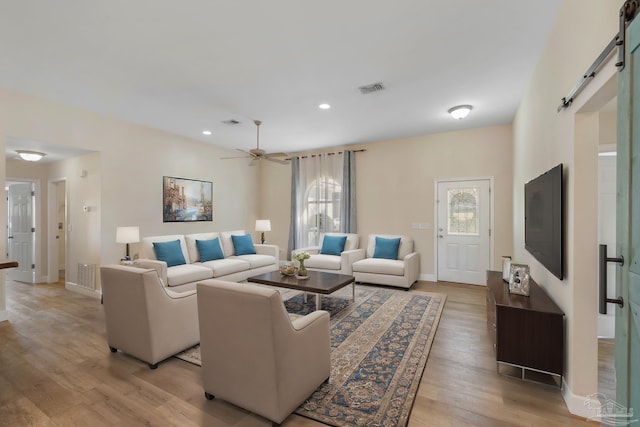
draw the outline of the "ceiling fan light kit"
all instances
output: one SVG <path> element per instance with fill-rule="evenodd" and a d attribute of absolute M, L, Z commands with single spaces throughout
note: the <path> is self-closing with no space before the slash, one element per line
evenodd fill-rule
<path fill-rule="evenodd" d="M 249 155 L 248 156 L 226 157 L 220 158 L 223 159 L 247 158 L 252 159 L 248 166 L 253 166 L 263 159 L 266 160 L 284 165 L 289 164 L 289 161 L 284 159 L 279 159 L 276 157 L 288 157 L 289 155 L 283 152 L 272 153 L 268 153 L 260 148 L 259 143 L 259 128 L 262 123 L 260 120 L 254 120 L 254 124 L 256 125 L 257 138 L 256 136 L 256 148 L 245 151 L 247 150 L 237 149 Z"/>

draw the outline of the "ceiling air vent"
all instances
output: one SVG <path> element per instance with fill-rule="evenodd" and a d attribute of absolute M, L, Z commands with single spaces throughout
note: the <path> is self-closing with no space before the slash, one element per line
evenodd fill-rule
<path fill-rule="evenodd" d="M 222 121 L 222 123 L 227 125 L 232 126 L 239 124 L 240 124 L 240 122 L 234 119 L 230 119 L 228 120 Z"/>
<path fill-rule="evenodd" d="M 358 88 L 362 94 L 367 94 L 380 91 L 385 90 L 385 88 L 382 82 L 378 82 L 376 83 L 371 84 L 363 86 L 362 86 Z"/>

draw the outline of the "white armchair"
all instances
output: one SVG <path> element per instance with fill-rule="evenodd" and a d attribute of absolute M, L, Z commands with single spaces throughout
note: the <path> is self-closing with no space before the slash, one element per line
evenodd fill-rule
<path fill-rule="evenodd" d="M 330 376 L 330 353 L 329 312 L 319 310 L 291 321 L 286 311 L 280 295 L 276 289 L 247 284 L 211 279 L 197 284 L 198 309 L 201 335 L 201 357 L 204 392 L 207 399 L 220 398 L 264 417 L 279 424 L 287 417 Z"/>
<path fill-rule="evenodd" d="M 312 256 L 304 262 L 305 266 L 308 270 L 320 271 L 346 275 L 352 275 L 352 264 L 365 258 L 365 249 L 359 249 L 359 235 L 348 233 L 324 233 L 321 238 L 320 246 L 316 246 L 296 249 L 292 251 L 291 258 L 293 260 L 296 253 L 307 251 Z M 322 253 L 323 245 L 327 236 L 338 237 L 338 238 L 346 236 L 344 248 L 339 255 L 326 253 Z"/>
<path fill-rule="evenodd" d="M 151 369 L 155 369 L 159 362 L 197 344 L 200 340 L 197 312 L 197 298 L 195 290 L 179 293 L 164 287 L 155 269 L 146 269 L 128 266 L 112 265 L 101 267 L 101 280 L 106 323 L 108 345 L 112 352 L 120 350 L 148 363 Z"/>
<path fill-rule="evenodd" d="M 353 273 L 356 282 L 360 282 L 387 285 L 398 287 L 409 288 L 418 280 L 419 274 L 419 254 L 413 251 L 414 247 L 414 242 L 410 237 L 401 235 L 389 235 L 373 234 L 369 236 L 366 254 L 366 258 L 353 263 Z M 397 251 L 396 259 L 391 259 L 373 256 L 376 255 L 376 236 L 385 239 L 400 239 Z"/>

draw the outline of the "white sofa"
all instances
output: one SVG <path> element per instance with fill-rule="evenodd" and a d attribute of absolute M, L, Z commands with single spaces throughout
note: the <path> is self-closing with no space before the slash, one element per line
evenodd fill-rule
<path fill-rule="evenodd" d="M 175 291 L 182 292 L 196 289 L 196 283 L 203 280 L 214 278 L 234 282 L 244 281 L 251 276 L 265 273 L 277 270 L 279 265 L 279 251 L 277 246 L 264 244 L 254 244 L 256 254 L 244 255 L 235 255 L 231 235 L 245 235 L 244 229 L 234 231 L 199 233 L 195 234 L 151 236 L 141 239 L 141 248 L 142 258 L 133 261 L 132 265 L 144 268 L 154 268 L 165 285 Z M 153 242 L 169 242 L 179 240 L 186 264 L 168 267 L 166 262 L 157 260 Z M 219 238 L 224 255 L 224 259 L 201 262 L 197 247 L 196 240 L 209 240 Z"/>
<path fill-rule="evenodd" d="M 352 264 L 357 261 L 365 258 L 365 249 L 359 249 L 359 235 L 348 233 L 324 233 L 321 238 L 320 246 L 316 246 L 296 249 L 292 251 L 291 258 L 293 260 L 296 253 L 307 251 L 310 255 L 310 258 L 304 261 L 305 266 L 308 270 L 321 271 L 332 273 L 347 275 L 352 275 Z M 344 248 L 340 255 L 322 254 L 321 251 L 322 245 L 326 236 L 338 236 L 336 237 L 346 236 Z"/>
<path fill-rule="evenodd" d="M 366 258 L 352 263 L 353 274 L 356 282 L 360 282 L 387 285 L 409 289 L 418 280 L 419 274 L 419 254 L 413 251 L 414 243 L 410 237 L 401 235 L 393 235 L 371 234 L 368 239 L 368 243 L 366 251 Z M 397 254 L 397 259 L 374 258 L 376 241 L 376 237 L 388 239 L 400 238 L 400 242 Z"/>

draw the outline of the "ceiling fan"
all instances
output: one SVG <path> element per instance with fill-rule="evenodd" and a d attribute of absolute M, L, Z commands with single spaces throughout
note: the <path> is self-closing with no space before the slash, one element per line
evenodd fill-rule
<path fill-rule="evenodd" d="M 267 153 L 259 147 L 259 128 L 262 122 L 259 120 L 253 120 L 256 126 L 257 132 L 257 137 L 256 148 L 245 151 L 247 150 L 237 149 L 246 154 L 245 156 L 223 157 L 220 159 L 228 159 L 247 158 L 251 159 L 249 166 L 253 166 L 257 164 L 262 159 L 270 161 L 281 164 L 289 164 L 289 161 L 285 159 L 279 159 L 276 157 L 288 157 L 289 155 L 283 152 L 271 153 Z"/>

